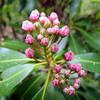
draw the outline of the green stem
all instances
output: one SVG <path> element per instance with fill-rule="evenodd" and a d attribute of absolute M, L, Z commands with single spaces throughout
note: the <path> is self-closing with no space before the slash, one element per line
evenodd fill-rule
<path fill-rule="evenodd" d="M 41 100 L 44 100 L 45 95 L 47 87 L 48 84 L 51 71 L 51 66 L 48 71 L 48 75 L 46 80 L 44 86 L 43 94 Z"/>

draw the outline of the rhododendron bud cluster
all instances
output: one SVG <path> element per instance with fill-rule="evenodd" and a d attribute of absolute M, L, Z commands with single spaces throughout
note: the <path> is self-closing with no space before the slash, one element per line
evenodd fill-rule
<path fill-rule="evenodd" d="M 66 94 L 73 95 L 77 92 L 75 90 L 79 88 L 80 84 L 80 78 L 84 77 L 86 74 L 86 73 L 82 67 L 81 64 L 75 64 L 71 63 L 69 64 L 68 62 L 73 60 L 74 58 L 74 53 L 71 51 L 66 52 L 63 56 L 63 60 L 59 61 L 57 61 L 54 57 L 57 52 L 59 52 L 59 43 L 58 41 L 61 41 L 64 37 L 69 35 L 70 32 L 68 26 L 66 25 L 62 27 L 61 28 L 60 22 L 58 16 L 55 12 L 52 12 L 49 16 L 45 16 L 47 15 L 43 12 L 41 13 L 40 14 L 38 10 L 33 10 L 30 15 L 29 18 L 29 20 L 23 21 L 22 25 L 22 29 L 25 31 L 27 31 L 27 34 L 25 40 L 25 44 L 26 42 L 29 46 L 30 47 L 25 50 L 26 57 L 31 58 L 37 61 L 36 62 L 36 63 L 40 62 L 41 63 L 45 62 L 48 66 L 49 67 L 44 67 L 49 70 L 50 67 L 51 71 L 51 82 L 53 86 L 59 86 L 65 84 L 63 88 L 63 90 Z M 36 58 L 35 50 L 34 43 L 37 42 L 40 47 L 40 51 L 41 49 L 44 51 L 44 55 L 42 57 L 38 58 Z M 71 77 L 75 74 L 77 74 L 76 77 Z M 60 40 L 59 39 L 60 36 Z"/>

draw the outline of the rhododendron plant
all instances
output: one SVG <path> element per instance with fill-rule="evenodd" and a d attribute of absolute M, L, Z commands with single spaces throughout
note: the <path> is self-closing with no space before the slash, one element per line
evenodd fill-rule
<path fill-rule="evenodd" d="M 54 12 L 51 13 L 50 16 L 45 16 L 47 15 L 43 12 L 41 13 L 40 14 L 38 10 L 33 10 L 31 13 L 30 18 L 29 16 L 30 21 L 24 21 L 22 24 L 22 29 L 26 31 L 29 31 L 27 35 L 26 36 L 25 42 L 31 47 L 25 50 L 25 52 L 26 56 L 33 59 L 38 63 L 46 65 L 44 68 L 47 69 L 48 74 L 47 79 L 44 85 L 44 89 L 43 93 L 45 92 L 49 81 L 50 82 L 51 82 L 53 86 L 60 87 L 60 86 L 62 87 L 62 91 L 66 94 L 70 95 L 74 95 L 76 93 L 76 89 L 78 89 L 80 85 L 80 78 L 84 77 L 86 74 L 86 73 L 82 67 L 82 65 L 80 64 L 76 64 L 70 63 L 69 65 L 68 61 L 72 61 L 73 60 L 75 55 L 73 51 L 70 50 L 70 51 L 65 52 L 65 54 L 63 54 L 63 58 L 60 60 L 55 59 L 55 55 L 59 50 L 59 43 L 57 38 L 61 37 L 61 39 L 68 36 L 70 34 L 69 27 L 66 25 L 62 27 L 60 26 L 60 22 L 57 14 Z M 39 43 L 40 47 L 39 49 L 43 49 L 44 54 L 41 58 L 37 58 L 36 56 L 34 44 L 35 40 L 36 41 Z M 34 30 L 37 33 L 35 34 L 34 35 Z M 43 100 L 44 96 L 43 94 L 42 99 Z M 65 68 L 64 65 L 67 65 Z M 56 37 L 56 41 L 54 40 Z"/>

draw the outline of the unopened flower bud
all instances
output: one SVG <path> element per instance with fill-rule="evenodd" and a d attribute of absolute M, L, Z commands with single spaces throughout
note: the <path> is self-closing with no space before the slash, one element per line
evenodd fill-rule
<path fill-rule="evenodd" d="M 61 66 L 60 65 L 56 65 L 54 68 L 54 71 L 58 73 L 61 71 Z"/>
<path fill-rule="evenodd" d="M 59 28 L 56 24 L 53 28 L 52 26 L 52 30 L 54 34 L 58 34 L 59 32 Z"/>
<path fill-rule="evenodd" d="M 57 19 L 58 19 L 58 17 L 56 13 L 54 12 L 52 12 L 49 17 L 50 20 L 53 21 Z"/>
<path fill-rule="evenodd" d="M 35 22 L 34 24 L 35 28 L 39 28 L 40 26 L 39 22 Z"/>
<path fill-rule="evenodd" d="M 64 92 L 69 95 L 74 95 L 75 93 L 75 88 L 73 86 L 69 86 L 69 87 L 64 89 Z"/>
<path fill-rule="evenodd" d="M 44 34 L 45 33 L 45 29 L 43 27 L 40 31 L 40 34 Z"/>
<path fill-rule="evenodd" d="M 75 71 L 76 69 L 76 64 L 69 64 L 69 68 L 71 71 Z"/>
<path fill-rule="evenodd" d="M 30 48 L 29 48 L 25 50 L 25 53 L 27 57 L 32 58 L 34 57 L 34 50 Z"/>
<path fill-rule="evenodd" d="M 49 42 L 50 41 L 46 38 L 42 38 L 40 43 L 41 43 L 42 46 L 47 46 Z"/>
<path fill-rule="evenodd" d="M 34 41 L 35 39 L 31 36 L 33 35 L 27 34 L 26 38 L 25 39 L 25 43 L 30 44 L 32 44 Z"/>
<path fill-rule="evenodd" d="M 52 28 L 48 28 L 47 31 L 48 34 L 52 34 L 53 32 Z"/>
<path fill-rule="evenodd" d="M 41 40 L 44 36 L 41 34 L 40 33 L 37 37 L 38 40 Z"/>
<path fill-rule="evenodd" d="M 39 15 L 41 16 L 45 16 L 47 15 L 43 12 Z"/>
<path fill-rule="evenodd" d="M 76 64 L 76 67 L 75 69 L 78 73 L 81 69 L 82 71 L 82 67 L 81 64 Z"/>
<path fill-rule="evenodd" d="M 59 74 L 55 74 L 55 78 L 58 79 L 59 78 Z"/>
<path fill-rule="evenodd" d="M 52 81 L 52 85 L 55 86 L 59 86 L 60 84 L 59 80 L 57 79 L 55 79 Z"/>
<path fill-rule="evenodd" d="M 66 60 L 69 61 L 73 60 L 74 58 L 74 53 L 72 51 L 68 51 L 68 52 L 64 54 Z"/>
<path fill-rule="evenodd" d="M 60 23 L 59 19 L 57 19 L 53 21 L 53 25 L 60 25 Z"/>
<path fill-rule="evenodd" d="M 68 77 L 70 73 L 68 71 L 64 71 L 64 75 L 67 77 Z"/>
<path fill-rule="evenodd" d="M 78 89 L 80 85 L 76 83 L 75 82 L 73 87 L 76 89 Z"/>
<path fill-rule="evenodd" d="M 75 83 L 80 84 L 81 82 L 81 81 L 78 77 L 76 80 L 75 78 Z"/>
<path fill-rule="evenodd" d="M 61 81 L 60 79 L 60 83 L 63 84 L 65 83 L 65 80 L 62 79 Z"/>
<path fill-rule="evenodd" d="M 51 51 L 55 53 L 56 52 L 60 49 L 59 48 L 57 44 L 55 43 L 53 43 L 50 48 L 51 48 Z"/>
<path fill-rule="evenodd" d="M 82 77 L 86 76 L 86 72 L 84 70 L 80 70 L 78 73 L 80 77 Z"/>
<path fill-rule="evenodd" d="M 69 34 L 69 30 L 68 26 L 65 26 L 61 28 L 60 31 L 59 31 L 62 36 L 67 36 Z"/>
<path fill-rule="evenodd" d="M 22 25 L 22 29 L 26 31 L 32 31 L 36 28 L 34 26 L 30 21 L 26 20 L 27 21 L 23 21 Z"/>
<path fill-rule="evenodd" d="M 33 10 L 30 15 L 29 18 L 30 20 L 34 21 L 38 20 L 40 14 L 39 14 L 38 10 Z"/>

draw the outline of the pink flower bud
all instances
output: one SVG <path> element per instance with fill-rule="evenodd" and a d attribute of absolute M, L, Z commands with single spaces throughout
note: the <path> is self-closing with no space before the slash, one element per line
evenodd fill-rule
<path fill-rule="evenodd" d="M 69 64 L 69 67 L 71 71 L 75 71 L 76 69 L 76 64 Z"/>
<path fill-rule="evenodd" d="M 30 20 L 34 21 L 38 20 L 40 14 L 39 14 L 38 10 L 33 10 L 30 15 L 29 18 Z"/>
<path fill-rule="evenodd" d="M 50 25 L 51 23 L 49 19 L 47 17 L 44 23 L 43 27 L 46 27 Z"/>
<path fill-rule="evenodd" d="M 46 38 L 42 38 L 40 43 L 41 43 L 42 46 L 47 46 L 49 42 L 50 41 Z"/>
<path fill-rule="evenodd" d="M 25 50 L 25 53 L 27 57 L 32 58 L 34 57 L 34 50 L 33 50 L 30 48 L 29 48 Z"/>
<path fill-rule="evenodd" d="M 39 40 L 41 40 L 43 37 L 42 33 L 41 35 L 40 33 L 37 38 Z"/>
<path fill-rule="evenodd" d="M 59 78 L 59 74 L 55 74 L 55 78 L 58 79 Z"/>
<path fill-rule="evenodd" d="M 65 26 L 60 29 L 60 34 L 63 36 L 67 36 L 69 34 L 69 30 L 68 26 Z"/>
<path fill-rule="evenodd" d="M 45 29 L 43 27 L 40 31 L 40 35 L 41 34 L 45 33 Z"/>
<path fill-rule="evenodd" d="M 57 79 L 55 79 L 52 81 L 52 85 L 55 86 L 59 86 L 60 84 L 59 80 Z"/>
<path fill-rule="evenodd" d="M 82 77 L 86 76 L 86 72 L 84 70 L 80 70 L 78 73 L 80 77 Z"/>
<path fill-rule="evenodd" d="M 64 75 L 67 77 L 68 77 L 70 73 L 68 71 L 64 71 Z"/>
<path fill-rule="evenodd" d="M 73 87 L 76 89 L 78 89 L 80 85 L 76 83 L 75 82 Z"/>
<path fill-rule="evenodd" d="M 59 32 L 59 28 L 56 24 L 53 28 L 52 26 L 52 30 L 54 34 L 58 34 Z"/>
<path fill-rule="evenodd" d="M 25 21 L 23 21 L 22 25 L 22 29 L 26 31 L 33 31 L 35 28 L 31 22 L 27 20 Z"/>
<path fill-rule="evenodd" d="M 35 28 L 39 28 L 40 26 L 39 22 L 35 22 L 34 25 Z"/>
<path fill-rule="evenodd" d="M 61 66 L 60 65 L 56 65 L 54 68 L 54 71 L 58 73 L 61 71 Z"/>
<path fill-rule="evenodd" d="M 81 82 L 81 81 L 78 77 L 76 80 L 75 78 L 75 83 L 80 84 Z"/>
<path fill-rule="evenodd" d="M 52 12 L 49 17 L 50 20 L 53 21 L 57 19 L 58 19 L 58 17 L 56 13 L 54 12 Z"/>
<path fill-rule="evenodd" d="M 57 19 L 53 21 L 53 25 L 60 25 L 60 23 L 59 19 Z"/>
<path fill-rule="evenodd" d="M 55 53 L 56 52 L 59 50 L 58 45 L 55 43 L 53 43 L 50 48 L 51 48 L 51 51 Z"/>
<path fill-rule="evenodd" d="M 43 11 L 40 16 L 46 16 L 46 15 Z"/>
<path fill-rule="evenodd" d="M 64 92 L 69 95 L 74 95 L 75 93 L 75 88 L 73 86 L 69 86 L 69 87 L 64 89 Z"/>
<path fill-rule="evenodd" d="M 76 67 L 75 69 L 78 73 L 81 69 L 82 71 L 82 67 L 81 64 L 76 64 Z"/>
<path fill-rule="evenodd" d="M 39 20 L 41 23 L 45 23 L 46 22 L 48 18 L 44 16 L 41 16 L 39 19 Z"/>
<path fill-rule="evenodd" d="M 48 28 L 47 31 L 48 34 L 52 34 L 53 32 L 52 28 Z"/>
<path fill-rule="evenodd" d="M 30 44 L 32 44 L 34 41 L 35 39 L 31 36 L 33 35 L 27 34 L 25 41 L 25 43 Z"/>
<path fill-rule="evenodd" d="M 65 83 L 65 80 L 62 79 L 61 81 L 60 79 L 60 83 L 63 84 Z"/>
<path fill-rule="evenodd" d="M 74 59 L 74 53 L 72 51 L 68 51 L 68 52 L 64 54 L 66 61 L 70 61 Z"/>

